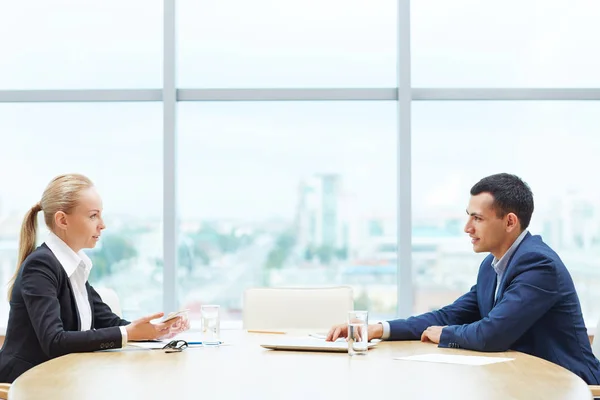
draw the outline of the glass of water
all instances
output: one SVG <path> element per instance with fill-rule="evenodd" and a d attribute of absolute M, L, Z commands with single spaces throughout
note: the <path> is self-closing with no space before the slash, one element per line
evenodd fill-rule
<path fill-rule="evenodd" d="M 202 332 L 202 340 L 204 346 L 218 346 L 220 343 L 220 318 L 219 313 L 220 305 L 202 305 L 201 308 Z"/>
<path fill-rule="evenodd" d="M 348 335 L 347 339 L 348 347 L 348 353 L 350 356 L 361 355 L 366 355 L 368 351 L 368 311 L 350 311 L 348 314 Z"/>

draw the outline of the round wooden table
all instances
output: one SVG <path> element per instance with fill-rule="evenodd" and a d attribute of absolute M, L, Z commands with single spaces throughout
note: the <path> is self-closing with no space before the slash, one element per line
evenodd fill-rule
<path fill-rule="evenodd" d="M 351 357 L 343 353 L 298 352 L 267 350 L 259 345 L 280 335 L 251 334 L 241 331 L 222 331 L 223 339 L 230 344 L 218 347 L 191 347 L 179 353 L 166 353 L 161 350 L 128 350 L 73 354 L 54 359 L 28 371 L 15 381 L 9 393 L 10 400 L 95 399 L 199 399 L 203 400 L 224 399 L 356 399 L 365 400 L 400 399 L 565 399 L 572 400 L 593 398 L 585 382 L 571 372 L 550 362 L 517 352 L 483 354 L 464 350 L 440 349 L 436 345 L 417 342 L 381 342 L 365 356 Z M 393 358 L 428 353 L 463 355 L 484 355 L 494 357 L 509 357 L 515 360 L 483 366 L 473 366 L 397 360 Z"/>

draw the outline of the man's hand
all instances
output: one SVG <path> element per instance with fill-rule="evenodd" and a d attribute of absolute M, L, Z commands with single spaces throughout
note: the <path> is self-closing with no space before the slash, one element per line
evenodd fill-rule
<path fill-rule="evenodd" d="M 341 325 L 336 325 L 331 328 L 327 335 L 326 340 L 332 342 L 336 340 L 340 337 L 347 337 L 348 333 L 348 324 L 339 324 Z M 368 341 L 371 341 L 373 339 L 380 339 L 383 334 L 383 326 L 380 324 L 372 324 L 368 326 Z"/>
<path fill-rule="evenodd" d="M 171 327 L 181 321 L 181 317 L 178 317 L 164 323 L 153 324 L 151 321 L 162 317 L 165 314 L 161 312 L 154 314 L 139 319 L 126 326 L 128 340 L 152 340 L 157 339 L 169 334 Z"/>
<path fill-rule="evenodd" d="M 444 326 L 430 326 L 422 333 L 421 340 L 423 342 L 432 342 L 436 344 L 439 344 L 441 335 L 443 330 Z"/>

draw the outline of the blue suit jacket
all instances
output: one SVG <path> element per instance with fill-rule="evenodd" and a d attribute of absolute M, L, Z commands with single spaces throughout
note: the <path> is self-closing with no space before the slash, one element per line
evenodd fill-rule
<path fill-rule="evenodd" d="M 467 293 L 451 304 L 439 310 L 403 320 L 390 321 L 390 340 L 417 340 L 426 328 L 433 325 L 446 326 L 442 331 L 439 346 L 490 352 L 499 352 L 511 349 L 530 354 L 560 365 L 576 374 L 589 384 L 600 384 L 600 363 L 592 353 L 578 298 L 571 276 L 557 254 L 537 236 L 533 236 L 528 233 L 510 259 L 495 296 L 497 275 L 491 265 L 493 258 L 491 254 L 481 263 L 476 285 Z"/>

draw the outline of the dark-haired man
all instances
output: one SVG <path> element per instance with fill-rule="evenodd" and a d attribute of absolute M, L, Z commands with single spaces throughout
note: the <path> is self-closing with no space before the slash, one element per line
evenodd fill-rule
<path fill-rule="evenodd" d="M 369 339 L 378 338 L 393 340 L 419 340 L 436 343 L 441 347 L 460 348 L 488 352 L 506 351 L 510 349 L 534 355 L 567 368 L 590 384 L 600 384 L 600 363 L 593 355 L 584 323 L 579 300 L 570 274 L 557 254 L 537 236 L 532 236 L 527 230 L 534 208 L 533 195 L 528 185 L 515 175 L 503 173 L 485 177 L 473 186 L 467 210 L 468 219 L 464 230 L 470 237 L 475 252 L 489 252 L 480 267 L 476 283 L 471 290 L 446 307 L 422 315 L 369 325 Z M 327 341 L 347 336 L 347 326 L 339 325 L 330 330 Z"/>

